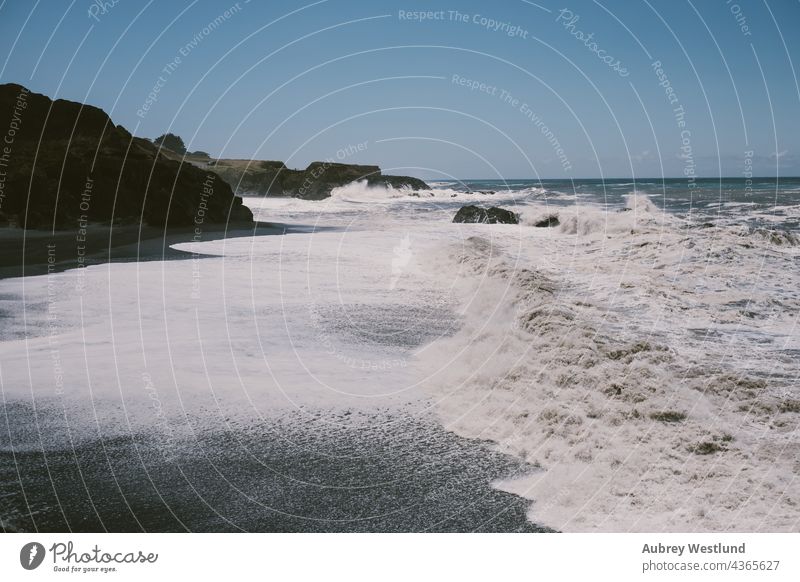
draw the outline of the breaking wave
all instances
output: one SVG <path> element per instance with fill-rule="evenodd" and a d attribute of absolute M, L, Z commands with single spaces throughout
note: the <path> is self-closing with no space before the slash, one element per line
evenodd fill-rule
<path fill-rule="evenodd" d="M 559 227 L 494 230 L 491 237 L 473 236 L 431 257 L 429 268 L 445 279 L 458 281 L 454 288 L 462 301 L 465 325 L 455 336 L 437 341 L 423 354 L 431 373 L 427 383 L 446 426 L 465 436 L 494 440 L 502 450 L 543 468 L 541 472 L 499 484 L 500 488 L 532 499 L 531 520 L 565 531 L 685 531 L 688 524 L 700 531 L 792 531 L 799 516 L 792 484 L 800 471 L 800 444 L 793 436 L 800 412 L 795 354 L 800 347 L 794 328 L 800 300 L 791 290 L 796 256 L 795 235 L 729 227 L 691 228 L 677 216 L 666 214 L 646 196 L 631 194 L 620 212 L 589 205 L 560 208 L 533 206 L 522 211 L 522 224 L 533 225 L 549 215 L 558 218 Z"/>
<path fill-rule="evenodd" d="M 331 200 L 354 203 L 379 203 L 407 196 L 413 191 L 409 188 L 395 188 L 391 186 L 381 185 L 369 185 L 366 180 L 352 182 L 344 186 L 335 188 L 331 192 Z"/>

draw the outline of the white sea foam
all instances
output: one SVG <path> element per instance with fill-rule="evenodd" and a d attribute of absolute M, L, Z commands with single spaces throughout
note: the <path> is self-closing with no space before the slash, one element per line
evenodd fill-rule
<path fill-rule="evenodd" d="M 487 240 L 480 234 L 433 257 L 430 268 L 448 280 L 470 271 L 474 280 L 460 284 L 466 323 L 456 336 L 439 341 L 425 354 L 438 371 L 428 381 L 446 425 L 464 435 L 495 440 L 502 449 L 541 466 L 545 471 L 497 486 L 533 499 L 531 520 L 568 531 L 777 531 L 795 531 L 800 518 L 795 484 L 800 467 L 796 350 L 800 345 L 796 328 L 800 300 L 793 268 L 798 256 L 795 249 L 755 235 L 743 240 L 735 229 L 688 229 L 641 196 L 628 199 L 629 212 L 600 214 L 598 209 L 572 208 L 557 213 L 566 229 L 506 229 Z M 527 211 L 536 217 L 553 210 L 541 208 Z"/>
<path fill-rule="evenodd" d="M 331 192 L 331 198 L 335 201 L 339 201 L 353 203 L 366 203 L 387 202 L 393 199 L 407 196 L 413 191 L 409 188 L 395 188 L 391 186 L 377 185 L 369 185 L 366 180 L 351 183 L 341 187 L 334 188 Z"/>
<path fill-rule="evenodd" d="M 605 233 L 616 233 L 634 230 L 643 227 L 655 227 L 669 223 L 675 226 L 679 223 L 678 219 L 665 214 L 647 196 L 639 194 L 628 194 L 625 199 L 625 205 L 622 209 L 606 208 L 589 204 L 579 204 L 568 206 L 555 206 L 532 203 L 522 207 L 520 214 L 521 223 L 529 226 L 533 226 L 549 218 L 558 219 L 558 230 L 565 234 L 588 236 L 588 235 L 599 236 Z"/>
<path fill-rule="evenodd" d="M 800 468 L 797 316 L 800 311 L 797 277 L 798 245 L 776 243 L 775 237 L 737 226 L 699 227 L 663 213 L 650 198 L 632 193 L 624 210 L 585 204 L 557 207 L 534 195 L 498 193 L 485 199 L 510 205 L 521 214 L 522 225 L 451 224 L 452 212 L 441 203 L 454 192 L 435 191 L 438 197 L 415 198 L 402 191 L 354 184 L 319 202 L 285 199 L 247 200 L 260 219 L 339 227 L 331 231 L 179 245 L 182 250 L 215 256 L 180 262 L 106 265 L 44 277 L 0 281 L 0 295 L 11 322 L 3 341 L 2 388 L 5 401 L 57 398 L 73 402 L 89 437 L 135 427 L 157 430 L 164 419 L 172 427 L 185 416 L 200 415 L 236 424 L 236 415 L 265 416 L 287 408 L 327 413 L 353 409 L 436 409 L 447 427 L 468 437 L 492 439 L 505 451 L 541 466 L 542 471 L 497 486 L 531 498 L 531 520 L 568 531 L 649 531 L 674 530 L 796 531 L 800 514 L 796 483 Z M 530 227 L 551 214 L 559 218 L 558 228 Z M 85 277 L 83 294 L 74 292 L 78 276 Z M 56 352 L 61 373 L 60 388 L 55 382 Z M 455 194 L 471 201 L 484 194 Z"/>

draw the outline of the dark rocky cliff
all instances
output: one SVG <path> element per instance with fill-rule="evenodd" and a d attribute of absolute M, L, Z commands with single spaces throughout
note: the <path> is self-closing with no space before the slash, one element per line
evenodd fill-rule
<path fill-rule="evenodd" d="M 75 226 L 76 222 L 137 222 L 141 220 L 152 226 L 186 226 L 194 224 L 252 224 L 252 214 L 233 193 L 229 185 L 214 173 L 165 156 L 148 140 L 134 137 L 121 126 L 116 126 L 105 112 L 96 107 L 64 100 L 53 101 L 44 95 L 32 93 L 19 84 L 0 84 L 0 193 L 0 220 L 26 228 L 62 228 Z"/>
<path fill-rule="evenodd" d="M 211 168 L 238 193 L 265 196 L 290 196 L 312 200 L 318 200 L 330 197 L 332 189 L 357 181 L 366 181 L 371 185 L 378 185 L 415 190 L 430 190 L 429 186 L 423 181 L 414 177 L 383 175 L 379 166 L 346 164 L 327 162 L 313 162 L 304 170 L 295 170 L 287 168 L 283 162 L 227 159 L 220 159 L 214 161 L 197 163 Z"/>

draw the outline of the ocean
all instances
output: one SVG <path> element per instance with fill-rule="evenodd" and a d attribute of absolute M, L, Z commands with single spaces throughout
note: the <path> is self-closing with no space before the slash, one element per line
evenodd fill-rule
<path fill-rule="evenodd" d="M 800 468 L 798 362 L 800 180 L 625 180 L 510 180 L 440 181 L 423 193 L 350 184 L 323 201 L 246 197 L 256 219 L 282 226 L 284 234 L 178 244 L 186 260 L 118 263 L 0 282 L 2 419 L 0 512 L 4 529 L 25 530 L 472 531 L 796 531 L 800 517 L 797 478 Z M 500 206 L 519 214 L 520 224 L 453 224 L 454 213 L 465 204 Z"/>

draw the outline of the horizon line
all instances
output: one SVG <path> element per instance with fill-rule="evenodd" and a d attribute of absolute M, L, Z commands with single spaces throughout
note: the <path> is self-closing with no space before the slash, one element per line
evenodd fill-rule
<path fill-rule="evenodd" d="M 650 177 L 644 178 L 622 177 L 592 177 L 570 178 L 468 178 L 448 179 L 422 178 L 420 179 L 436 182 L 483 181 L 495 181 L 499 182 L 508 181 L 573 181 L 588 180 L 611 181 L 621 180 L 638 181 L 650 181 L 679 180 L 690 182 L 691 180 L 685 177 L 675 177 L 668 176 L 664 177 Z M 740 176 L 706 176 L 693 178 L 693 180 L 749 180 L 753 181 L 758 180 L 774 180 L 789 179 L 796 180 L 800 179 L 800 175 L 796 176 L 754 176 L 749 178 Z"/>

